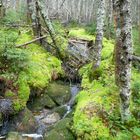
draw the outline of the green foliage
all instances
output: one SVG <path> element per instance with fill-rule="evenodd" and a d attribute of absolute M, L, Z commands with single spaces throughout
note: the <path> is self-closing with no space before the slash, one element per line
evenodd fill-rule
<path fill-rule="evenodd" d="M 102 59 L 103 60 L 107 59 L 113 56 L 114 46 L 114 41 L 112 40 L 108 40 L 105 38 L 103 38 L 103 47 L 101 56 L 103 57 L 101 57 Z"/>
<path fill-rule="evenodd" d="M 133 30 L 132 34 L 133 32 L 133 40 L 134 48 L 134 52 L 136 55 L 140 55 L 140 50 L 139 37 L 139 31 L 136 27 L 134 28 L 133 28 L 132 32 Z"/>
<path fill-rule="evenodd" d="M 30 95 L 30 87 L 32 87 L 37 88 L 41 90 L 47 86 L 52 77 L 54 73 L 58 74 L 62 73 L 61 66 L 61 61 L 59 60 L 55 57 L 48 53 L 40 46 L 36 44 L 31 44 L 26 47 L 28 48 L 22 48 L 24 47 L 19 48 L 15 48 L 14 44 L 21 44 L 26 42 L 32 39 L 30 32 L 29 32 L 22 30 L 22 34 L 17 40 L 14 35 L 12 40 L 11 38 L 11 42 L 15 42 L 13 44 L 8 42 L 10 44 L 8 45 L 7 45 L 3 43 L 4 45 L 0 47 L 1 50 L 0 55 L 0 64 L 3 69 L 3 71 L 1 71 L 1 78 L 5 80 L 7 89 L 6 87 L 5 97 L 13 100 L 13 108 L 15 112 L 16 113 L 25 107 Z M 1 31 L 3 32 L 7 35 L 9 31 L 5 30 Z M 15 34 L 19 31 L 15 31 L 13 33 Z M 3 42 L 2 38 L 0 42 Z"/>
<path fill-rule="evenodd" d="M 96 24 L 94 23 L 87 25 L 85 28 L 87 32 L 91 35 L 95 35 L 96 33 Z"/>
<path fill-rule="evenodd" d="M 137 120 L 133 117 L 126 123 L 122 122 L 121 119 L 119 107 L 120 102 L 119 99 L 119 93 L 118 89 L 115 85 L 115 81 L 114 74 L 115 69 L 113 63 L 112 58 L 113 56 L 114 44 L 112 40 L 108 40 L 104 38 L 103 42 L 102 61 L 100 66 L 94 74 L 92 66 L 94 65 L 91 63 L 84 66 L 79 70 L 79 72 L 82 77 L 82 86 L 83 90 L 80 92 L 76 98 L 77 104 L 76 109 L 74 115 L 74 122 L 73 129 L 79 139 L 93 140 L 96 139 L 108 139 L 115 140 L 119 139 L 121 140 L 126 139 L 139 138 L 139 121 Z M 138 100 L 139 102 L 139 87 L 140 83 L 139 82 L 140 76 L 138 71 L 134 70 L 133 69 L 132 85 L 133 85 L 132 89 L 133 93 L 131 104 L 131 109 L 133 113 L 136 118 L 139 118 L 139 114 L 140 110 Z M 103 128 L 104 132 L 101 132 Z"/>
<path fill-rule="evenodd" d="M 5 46 L 7 47 L 4 47 L 0 54 L 0 59 L 3 64 L 7 64 L 8 65 L 8 69 L 11 71 L 16 72 L 26 68 L 28 65 L 29 58 L 27 57 L 29 57 L 29 53 L 25 50 L 19 48 L 11 47 Z"/>
<path fill-rule="evenodd" d="M 90 41 L 95 39 L 96 38 L 92 35 L 88 34 L 88 32 L 85 32 L 87 31 L 83 28 L 75 28 L 71 29 L 69 33 L 69 37 L 75 37 L 81 39 L 85 39 Z"/>
<path fill-rule="evenodd" d="M 16 24 L 17 22 L 17 24 L 26 20 L 26 5 L 23 3 L 20 4 L 22 5 L 19 5 L 18 9 L 7 9 L 6 12 L 6 16 L 4 16 L 3 20 L 2 18 L 2 23 L 7 24 Z"/>

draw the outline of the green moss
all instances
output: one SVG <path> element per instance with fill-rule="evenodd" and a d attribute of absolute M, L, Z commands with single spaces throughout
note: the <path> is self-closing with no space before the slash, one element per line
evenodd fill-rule
<path fill-rule="evenodd" d="M 30 95 L 30 87 L 32 87 L 37 88 L 41 90 L 46 87 L 51 80 L 54 73 L 58 75 L 58 74 L 62 74 L 61 63 L 61 61 L 56 58 L 46 51 L 42 46 L 35 44 L 31 44 L 24 47 L 19 48 L 9 47 L 9 49 L 5 49 L 6 51 L 4 57 L 5 55 L 7 60 L 8 59 L 10 63 L 7 63 L 8 67 L 5 72 L 0 75 L 7 81 L 8 79 L 10 83 L 10 87 L 6 90 L 5 97 L 13 100 L 13 107 L 16 113 L 25 107 Z M 19 35 L 19 38 L 15 40 L 17 45 L 18 44 L 22 44 L 27 42 L 28 41 L 32 40 L 32 37 L 30 29 L 25 30 L 21 29 L 21 35 Z M 1 59 L 4 60 L 4 61 L 1 61 L 1 65 L 5 65 L 5 59 Z M 8 34 L 7 30 L 2 32 L 7 32 L 4 34 Z M 18 33 L 18 31 L 14 31 L 14 33 Z"/>
<path fill-rule="evenodd" d="M 108 59 L 109 58 L 113 56 L 114 46 L 114 41 L 112 40 L 107 40 L 105 37 L 103 40 L 103 44 L 102 55 L 101 53 L 102 57 L 101 56 L 102 60 Z"/>
<path fill-rule="evenodd" d="M 94 80 L 93 82 L 89 83 L 87 89 L 84 90 L 80 92 L 76 98 L 77 102 L 77 105 L 76 110 L 74 114 L 74 128 L 76 135 L 77 133 L 78 138 L 83 138 L 86 140 L 103 139 L 109 139 L 113 136 L 110 135 L 110 131 L 108 125 L 109 121 L 107 117 L 110 113 L 114 112 L 119 115 L 119 107 L 118 109 L 119 103 L 119 96 L 116 88 L 115 87 L 110 89 L 110 87 L 104 86 L 102 85 L 100 81 L 96 81 Z M 88 133 L 89 137 L 87 138 L 86 134 L 87 135 Z"/>
<path fill-rule="evenodd" d="M 9 90 L 5 92 L 5 97 L 7 98 L 11 98 L 16 95 L 15 94 L 15 93 L 10 90 Z"/>
<path fill-rule="evenodd" d="M 81 39 L 82 39 L 86 40 L 84 39 L 91 41 L 91 40 L 95 40 L 95 37 L 92 35 L 88 34 L 88 32 L 86 32 L 86 30 L 82 28 L 73 28 L 75 29 L 71 29 L 69 33 L 69 37 L 73 37 Z"/>

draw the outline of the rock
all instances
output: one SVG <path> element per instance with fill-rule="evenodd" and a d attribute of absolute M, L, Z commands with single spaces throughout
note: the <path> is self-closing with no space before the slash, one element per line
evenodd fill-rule
<path fill-rule="evenodd" d="M 23 134 L 21 135 L 20 133 L 16 132 L 9 132 L 7 136 L 6 140 L 43 140 L 43 136 L 42 135 L 34 134 Z"/>
<path fill-rule="evenodd" d="M 13 131 L 28 133 L 34 133 L 36 131 L 37 127 L 37 123 L 31 111 L 30 111 L 26 108 L 23 110 L 11 120 L 10 130 Z"/>
<path fill-rule="evenodd" d="M 42 135 L 34 134 L 22 134 L 22 136 L 23 140 L 43 140 L 43 136 Z"/>
<path fill-rule="evenodd" d="M 59 82 L 52 82 L 54 83 L 50 83 L 50 84 L 45 92 L 51 97 L 53 101 L 59 105 L 63 105 L 70 100 L 71 96 L 71 93 L 69 85 L 65 85 Z"/>
<path fill-rule="evenodd" d="M 32 97 L 34 98 L 33 101 L 28 103 L 28 108 L 31 110 L 38 111 L 43 109 L 44 108 L 54 108 L 56 105 L 52 99 L 45 93 L 43 94 L 42 94 L 39 96 Z"/>
<path fill-rule="evenodd" d="M 22 140 L 22 136 L 17 132 L 9 132 L 7 136 L 6 140 Z"/>
<path fill-rule="evenodd" d="M 54 129 L 49 132 L 48 133 L 47 131 L 44 139 L 47 140 L 75 140 L 75 138 L 69 129 L 69 124 L 71 121 L 71 119 L 67 118 L 60 120 L 59 122 L 55 124 Z"/>
<path fill-rule="evenodd" d="M 60 120 L 60 118 L 59 114 L 54 112 L 53 114 L 48 115 L 43 119 L 41 121 L 46 124 L 53 124 Z"/>
<path fill-rule="evenodd" d="M 1 114 L 0 112 L 0 128 L 2 126 L 3 122 L 2 112 Z"/>
<path fill-rule="evenodd" d="M 54 130 L 50 131 L 52 132 L 48 132 L 50 133 L 46 136 L 45 136 L 44 140 L 65 140 L 63 136 L 64 135 L 58 134 L 60 133 Z"/>
<path fill-rule="evenodd" d="M 2 114 L 7 116 L 13 113 L 12 102 L 11 100 L 7 99 L 0 99 L 0 113 L 2 113 Z"/>
<path fill-rule="evenodd" d="M 55 107 L 53 111 L 58 113 L 59 114 L 61 118 L 66 114 L 67 110 L 67 106 L 64 105 L 62 106 L 56 108 Z"/>

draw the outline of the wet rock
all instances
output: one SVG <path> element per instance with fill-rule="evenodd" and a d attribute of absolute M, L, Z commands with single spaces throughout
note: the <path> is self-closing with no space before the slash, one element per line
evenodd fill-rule
<path fill-rule="evenodd" d="M 67 106 L 65 105 L 61 106 L 56 108 L 55 107 L 53 111 L 58 113 L 59 114 L 61 118 L 66 114 L 67 110 Z"/>
<path fill-rule="evenodd" d="M 53 124 L 60 120 L 60 118 L 59 114 L 54 112 L 54 113 L 48 115 L 40 121 L 44 122 L 42 123 L 49 124 Z"/>
<path fill-rule="evenodd" d="M 58 134 L 60 133 L 54 130 L 50 131 L 52 132 L 48 132 L 50 133 L 46 136 L 45 136 L 44 140 L 65 140 L 62 134 Z"/>
<path fill-rule="evenodd" d="M 6 140 L 43 140 L 43 136 L 42 135 L 34 134 L 21 134 L 17 132 L 9 132 L 7 136 Z"/>
<path fill-rule="evenodd" d="M 22 140 L 22 136 L 17 132 L 9 132 L 7 136 L 6 140 Z"/>
<path fill-rule="evenodd" d="M 42 135 L 34 134 L 22 134 L 22 136 L 23 140 L 43 140 L 43 136 Z"/>
<path fill-rule="evenodd" d="M 2 126 L 3 122 L 2 113 L 0 113 L 0 128 Z"/>
<path fill-rule="evenodd" d="M 52 99 L 45 93 L 43 94 L 42 94 L 39 96 L 37 96 L 33 97 L 33 101 L 28 103 L 28 108 L 31 110 L 33 110 L 36 111 L 34 110 L 38 111 L 43 109 L 44 108 L 54 108 L 56 105 Z"/>
<path fill-rule="evenodd" d="M 22 111 L 12 119 L 10 127 L 10 130 L 13 131 L 28 133 L 32 133 L 36 131 L 37 127 L 37 123 L 31 111 L 30 111 L 26 108 Z"/>
<path fill-rule="evenodd" d="M 54 129 L 49 132 L 46 132 L 45 138 L 43 139 L 48 140 L 75 140 L 75 138 L 71 132 L 69 128 L 70 127 L 69 124 L 71 123 L 71 119 L 67 118 L 60 120 L 59 122 L 55 124 Z"/>
<path fill-rule="evenodd" d="M 0 113 L 1 113 L 5 116 L 7 116 L 13 113 L 12 105 L 12 101 L 8 99 L 0 99 Z"/>
<path fill-rule="evenodd" d="M 53 101 L 59 105 L 63 105 L 69 101 L 71 97 L 71 93 L 69 85 L 65 85 L 59 82 L 54 82 L 50 84 L 45 92 L 51 97 Z"/>

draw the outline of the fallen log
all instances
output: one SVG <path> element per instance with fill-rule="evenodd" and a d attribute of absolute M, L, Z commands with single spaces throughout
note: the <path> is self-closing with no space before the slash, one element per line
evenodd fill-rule
<path fill-rule="evenodd" d="M 41 40 L 47 37 L 49 35 L 45 35 L 43 36 L 42 36 L 38 38 L 32 40 L 23 44 L 16 45 L 17 48 L 20 47 L 28 45 L 40 40 Z"/>

